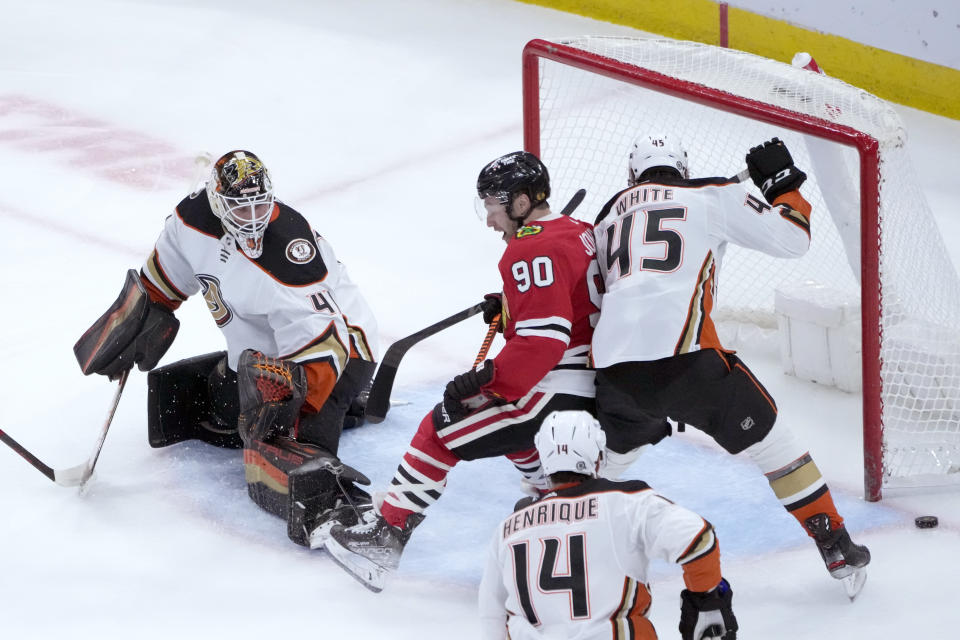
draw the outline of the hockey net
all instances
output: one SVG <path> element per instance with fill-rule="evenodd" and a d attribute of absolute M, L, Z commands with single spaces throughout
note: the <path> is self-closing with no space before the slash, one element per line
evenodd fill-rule
<path fill-rule="evenodd" d="M 588 191 L 578 216 L 591 221 L 607 199 L 626 185 L 627 154 L 638 133 L 661 130 L 677 135 L 688 151 L 691 177 L 734 176 L 743 169 L 746 150 L 775 136 L 784 140 L 798 166 L 810 176 L 801 191 L 813 206 L 811 249 L 802 259 L 783 260 L 730 245 L 725 255 L 717 295 L 716 319 L 775 328 L 774 295 L 777 288 L 811 282 L 861 302 L 865 485 L 866 499 L 877 500 L 884 486 L 944 484 L 960 480 L 960 285 L 932 214 L 920 190 L 905 147 L 906 135 L 901 120 L 888 103 L 842 81 L 751 54 L 696 43 L 651 39 L 582 37 L 553 42 L 532 40 L 524 50 L 524 112 L 526 149 L 539 154 L 551 172 L 553 199 L 563 203 L 581 186 Z"/>

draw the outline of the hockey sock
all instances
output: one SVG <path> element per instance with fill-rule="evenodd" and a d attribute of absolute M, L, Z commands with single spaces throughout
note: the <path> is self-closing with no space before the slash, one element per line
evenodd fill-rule
<path fill-rule="evenodd" d="M 776 496 L 790 514 L 794 516 L 802 526 L 809 517 L 823 513 L 829 516 L 832 528 L 835 529 L 843 525 L 843 520 L 837 512 L 830 492 L 815 463 L 808 453 L 804 453 L 801 457 L 782 468 L 765 474 Z"/>
<path fill-rule="evenodd" d="M 533 448 L 527 450 L 506 454 L 506 456 L 514 465 L 517 470 L 523 475 L 525 483 L 541 492 L 545 492 L 549 488 L 547 479 L 544 475 L 537 450 Z"/>
<path fill-rule="evenodd" d="M 843 520 L 837 512 L 828 487 L 817 466 L 807 451 L 800 446 L 791 431 L 778 422 L 762 441 L 748 448 L 744 451 L 761 469 L 778 499 L 787 511 L 797 519 L 802 527 L 807 518 L 818 513 L 827 513 L 834 529 L 842 526 Z"/>
<path fill-rule="evenodd" d="M 460 459 L 443 445 L 438 438 L 432 419 L 431 414 L 427 414 L 420 424 L 392 480 L 380 510 L 381 514 L 388 523 L 402 529 L 408 516 L 413 513 L 420 513 L 438 500 L 446 485 L 446 476 Z"/>

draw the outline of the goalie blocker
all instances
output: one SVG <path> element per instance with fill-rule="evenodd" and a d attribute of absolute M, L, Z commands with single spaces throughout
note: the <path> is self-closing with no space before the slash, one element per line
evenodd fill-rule
<path fill-rule="evenodd" d="M 132 368 L 135 363 L 141 371 L 148 371 L 154 368 L 173 342 L 179 328 L 179 322 L 170 311 L 151 302 L 138 273 L 132 269 L 127 272 L 123 289 L 114 303 L 80 338 L 74 346 L 74 353 L 84 375 L 95 373 L 107 376 L 111 380 L 117 380 L 123 372 Z"/>

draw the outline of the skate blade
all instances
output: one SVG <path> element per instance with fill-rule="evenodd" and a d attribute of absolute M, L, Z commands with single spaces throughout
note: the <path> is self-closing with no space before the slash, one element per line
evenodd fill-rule
<path fill-rule="evenodd" d="M 847 595 L 852 603 L 855 599 L 862 589 L 867 577 L 866 569 L 859 569 L 841 579 Z"/>
<path fill-rule="evenodd" d="M 371 591 L 378 593 L 382 591 L 389 571 L 360 555 L 352 552 L 341 545 L 333 538 L 328 538 L 325 544 L 326 550 L 340 567 Z"/>
<path fill-rule="evenodd" d="M 326 543 L 330 538 L 330 531 L 335 524 L 339 524 L 335 521 L 330 521 L 320 525 L 309 534 L 309 548 L 312 550 L 320 549 L 325 547 Z"/>

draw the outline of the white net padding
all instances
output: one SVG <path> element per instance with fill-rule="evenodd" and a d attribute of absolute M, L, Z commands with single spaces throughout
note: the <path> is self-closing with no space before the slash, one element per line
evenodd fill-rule
<path fill-rule="evenodd" d="M 581 186 L 588 192 L 576 215 L 591 222 L 604 203 L 626 183 L 628 153 L 636 136 L 647 131 L 666 131 L 679 137 L 688 152 L 691 177 L 732 176 L 744 169 L 747 150 L 775 136 L 784 140 L 798 166 L 810 177 L 801 190 L 813 206 L 811 249 L 802 259 L 786 260 L 731 246 L 725 255 L 717 292 L 717 318 L 774 327 L 773 302 L 776 288 L 811 281 L 860 297 L 860 258 L 879 260 L 879 281 L 868 280 L 867 290 L 879 295 L 880 309 L 875 311 L 880 355 L 883 485 L 942 484 L 960 476 L 960 283 L 916 178 L 905 148 L 907 136 L 899 117 L 887 102 L 841 81 L 750 54 L 696 43 L 649 39 L 585 37 L 555 42 L 567 53 L 574 49 L 589 54 L 573 61 L 539 56 L 539 84 L 524 89 L 537 91 L 539 126 L 527 113 L 527 146 L 534 142 L 551 173 L 554 201 L 559 208 Z M 880 176 L 860 175 L 861 156 L 857 148 L 830 140 L 836 125 L 876 140 Z M 865 184 L 879 192 L 879 246 L 861 247 L 861 194 Z M 654 90 L 620 77 L 622 69 L 646 69 L 662 75 Z M 728 97 L 747 106 L 748 116 L 729 112 Z M 698 93 L 698 86 L 725 92 L 718 104 L 716 92 Z M 864 303 L 877 299 L 864 293 Z"/>

